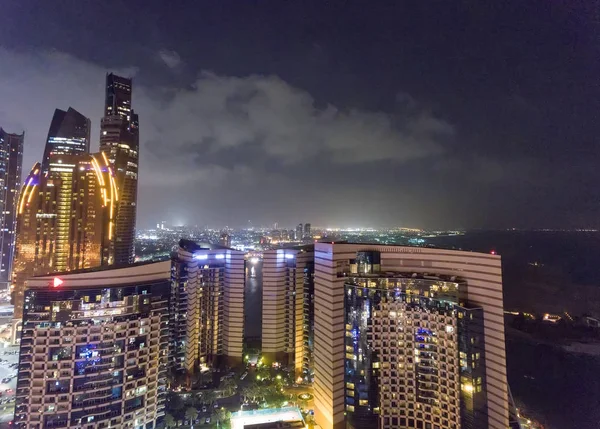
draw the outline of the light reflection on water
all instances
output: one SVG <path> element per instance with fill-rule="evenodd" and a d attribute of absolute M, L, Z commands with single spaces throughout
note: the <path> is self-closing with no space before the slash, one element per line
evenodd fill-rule
<path fill-rule="evenodd" d="M 262 315 L 262 263 L 255 264 L 255 277 L 250 277 L 250 270 L 248 270 L 246 278 L 245 299 L 245 337 L 258 337 L 261 335 Z"/>

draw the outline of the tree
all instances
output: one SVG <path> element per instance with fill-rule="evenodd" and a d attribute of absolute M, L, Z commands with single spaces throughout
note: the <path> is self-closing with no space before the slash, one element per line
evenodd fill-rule
<path fill-rule="evenodd" d="M 230 396 L 234 394 L 237 389 L 237 385 L 235 381 L 234 380 L 230 378 L 225 378 L 221 383 L 219 387 L 224 393 L 224 396 Z"/>
<path fill-rule="evenodd" d="M 176 421 L 174 417 L 170 414 L 166 413 L 164 421 L 166 429 L 167 428 L 172 428 L 176 426 Z"/>
<path fill-rule="evenodd" d="M 185 405 L 183 401 L 178 394 L 170 393 L 168 397 L 169 410 L 170 409 L 176 411 L 181 411 L 184 407 Z"/>
<path fill-rule="evenodd" d="M 208 390 L 203 392 L 203 397 L 202 395 L 203 401 L 204 403 L 211 404 L 217 399 L 217 395 L 214 390 Z"/>
<path fill-rule="evenodd" d="M 268 406 L 273 407 L 281 407 L 283 403 L 286 399 L 286 395 L 278 388 L 274 386 L 270 386 L 269 388 L 265 390 L 264 395 L 264 399 Z"/>
<path fill-rule="evenodd" d="M 242 394 L 247 401 L 250 397 L 252 400 L 252 402 L 255 402 L 257 398 L 261 395 L 261 390 L 259 386 L 253 383 L 251 383 L 243 388 L 242 390 Z"/>
<path fill-rule="evenodd" d="M 194 420 L 196 420 L 198 416 L 198 412 L 196 408 L 192 407 L 188 407 L 190 408 L 187 408 L 185 414 L 185 418 L 190 421 L 190 425 Z"/>
<path fill-rule="evenodd" d="M 222 407 L 217 409 L 213 412 L 213 417 L 221 427 L 228 427 L 231 416 L 231 413 L 226 409 Z"/>

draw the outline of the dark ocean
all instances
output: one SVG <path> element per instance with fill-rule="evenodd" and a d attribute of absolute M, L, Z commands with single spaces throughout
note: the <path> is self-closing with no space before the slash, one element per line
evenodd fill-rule
<path fill-rule="evenodd" d="M 534 312 L 568 312 L 573 315 L 588 313 L 600 315 L 600 233 L 590 232 L 538 232 L 503 231 L 499 232 L 472 232 L 462 236 L 437 238 L 427 242 L 441 247 L 488 252 L 493 250 L 502 256 L 503 263 L 504 303 L 506 309 Z M 554 429 L 600 429 L 600 356 L 588 356 L 571 354 L 555 346 L 539 344 L 519 338 L 507 331 L 506 342 L 508 381 L 517 406 L 523 409 L 547 428 Z"/>

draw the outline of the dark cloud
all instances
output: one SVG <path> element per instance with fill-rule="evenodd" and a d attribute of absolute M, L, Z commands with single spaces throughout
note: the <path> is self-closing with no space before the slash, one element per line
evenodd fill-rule
<path fill-rule="evenodd" d="M 412 105 L 408 114 L 401 117 L 380 112 L 338 108 L 330 104 L 320 107 L 308 92 L 290 85 L 276 76 L 229 77 L 203 72 L 190 88 L 155 88 L 136 85 L 134 89 L 134 107 L 141 117 L 141 188 L 154 188 L 152 203 L 156 202 L 157 192 L 178 194 L 184 196 L 188 189 L 201 189 L 204 194 L 227 199 L 231 188 L 261 190 L 262 195 L 285 193 L 291 198 L 290 190 L 302 187 L 303 176 L 311 175 L 325 187 L 344 186 L 331 172 L 341 177 L 345 171 L 358 170 L 365 165 L 386 162 L 399 169 L 405 163 L 441 156 L 445 140 L 453 135 L 453 126 Z M 103 83 L 105 68 L 59 52 L 18 53 L 4 49 L 0 51 L 0 62 L 13 65 L 27 73 L 14 73 L 8 67 L 0 70 L 0 98 L 16 100 L 11 109 L 0 110 L 0 121 L 9 129 L 25 129 L 27 134 L 26 166 L 33 164 L 41 155 L 51 113 L 55 107 L 72 106 L 91 118 L 94 125 L 92 135 L 95 142 L 102 108 Z M 130 76 L 135 75 L 136 69 L 132 67 L 115 72 Z M 142 191 L 140 201 L 141 208 L 150 205 Z M 171 53 L 160 53 L 167 64 L 173 59 Z M 194 210 L 187 200 L 178 211 Z M 322 165 L 322 169 L 313 170 L 314 163 Z M 340 195 L 345 192 L 331 191 Z"/>
<path fill-rule="evenodd" d="M 161 60 L 168 67 L 172 69 L 177 69 L 182 63 L 181 59 L 178 53 L 175 51 L 163 49 L 159 51 L 158 55 Z"/>
<path fill-rule="evenodd" d="M 26 129 L 26 168 L 40 157 L 53 110 L 72 106 L 91 118 L 96 142 L 102 106 L 104 73 L 110 71 L 135 76 L 134 106 L 140 114 L 142 140 L 139 219 L 144 226 L 166 219 L 202 224 L 289 223 L 385 225 L 444 227 L 562 227 L 599 226 L 600 213 L 597 170 L 600 98 L 600 33 L 592 2 L 507 1 L 493 4 L 470 2 L 363 3 L 307 2 L 183 2 L 166 9 L 163 1 L 132 1 L 122 4 L 118 14 L 107 2 L 40 2 L 33 9 L 24 2 L 6 3 L 0 34 L 0 125 L 10 130 Z"/>

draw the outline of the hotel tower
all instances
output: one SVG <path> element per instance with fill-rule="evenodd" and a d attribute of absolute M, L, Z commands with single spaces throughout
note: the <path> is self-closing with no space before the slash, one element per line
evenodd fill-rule
<path fill-rule="evenodd" d="M 352 428 L 419 428 L 444 429 L 507 428 L 510 424 L 504 335 L 501 260 L 499 256 L 472 252 L 398 246 L 340 243 L 315 243 L 314 372 L 315 420 L 323 429 Z"/>

